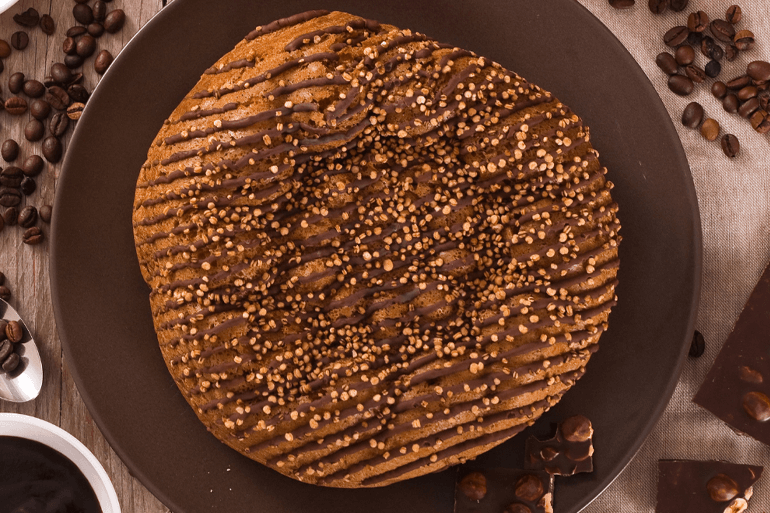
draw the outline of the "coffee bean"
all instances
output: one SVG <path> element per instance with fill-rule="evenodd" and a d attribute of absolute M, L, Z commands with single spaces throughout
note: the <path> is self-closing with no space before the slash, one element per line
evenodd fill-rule
<path fill-rule="evenodd" d="M 25 138 L 30 142 L 34 142 L 39 140 L 43 138 L 45 131 L 43 123 L 39 120 L 35 119 L 31 119 L 26 125 L 24 131 Z"/>
<path fill-rule="evenodd" d="M 19 152 L 19 145 L 15 140 L 11 139 L 6 139 L 0 147 L 0 156 L 7 162 L 11 162 L 15 160 L 18 156 Z"/>
<path fill-rule="evenodd" d="M 5 301 L 9 301 L 11 297 L 11 293 L 9 289 L 8 288 L 4 286 L 0 286 L 0 299 L 1 299 Z M 3 339 L 5 338 L 4 331 L 3 329 Z M 4 322 L 6 321 L 0 321 L 0 323 Z"/>
<path fill-rule="evenodd" d="M 751 84 L 752 80 L 750 76 L 744 75 L 731 80 L 726 83 L 727 88 L 733 90 L 739 90 Z"/>
<path fill-rule="evenodd" d="M 732 24 L 720 19 L 714 19 L 709 26 L 711 32 L 715 38 L 723 42 L 732 43 L 734 37 L 736 33 L 735 29 Z"/>
<path fill-rule="evenodd" d="M 752 61 L 747 67 L 747 75 L 752 79 L 756 81 L 770 81 L 770 63 L 765 61 Z"/>
<path fill-rule="evenodd" d="M 740 145 L 737 137 L 731 134 L 725 134 L 721 139 L 721 146 L 724 153 L 727 157 L 732 158 L 736 157 L 739 153 L 740 149 Z"/>
<path fill-rule="evenodd" d="M 733 41 L 736 48 L 741 51 L 747 51 L 753 49 L 755 44 L 755 40 L 753 32 L 746 30 L 740 30 L 735 36 Z"/>
<path fill-rule="evenodd" d="M 44 161 L 40 156 L 36 155 L 30 155 L 24 162 L 22 166 L 22 171 L 24 175 L 29 176 L 36 176 L 41 173 L 44 167 Z"/>
<path fill-rule="evenodd" d="M 2 185 L 12 187 L 19 187 L 23 176 L 22 170 L 15 166 L 8 166 L 0 171 L 0 176 L 3 180 Z"/>
<path fill-rule="evenodd" d="M 694 47 L 700 47 L 703 37 L 703 33 L 699 32 L 690 32 L 687 39 L 687 43 Z"/>
<path fill-rule="evenodd" d="M 23 31 L 17 31 L 12 34 L 11 39 L 11 45 L 17 50 L 24 50 L 28 46 L 29 42 L 29 37 L 27 33 Z"/>
<path fill-rule="evenodd" d="M 763 134 L 770 132 L 770 116 L 767 111 L 761 109 L 758 110 L 751 116 L 750 121 L 752 126 L 758 133 Z"/>
<path fill-rule="evenodd" d="M 86 4 L 76 4 L 73 8 L 72 12 L 75 20 L 79 23 L 83 25 L 87 25 L 94 21 L 94 15 L 92 9 Z"/>
<path fill-rule="evenodd" d="M 94 37 L 88 34 L 84 34 L 77 42 L 76 47 L 76 51 L 77 55 L 85 59 L 91 56 L 95 52 L 96 48 L 96 41 Z"/>
<path fill-rule="evenodd" d="M 71 69 L 76 69 L 83 65 L 83 58 L 76 54 L 74 55 L 66 55 L 63 61 L 66 66 Z"/>
<path fill-rule="evenodd" d="M 0 58 L 5 58 L 9 57 L 12 51 L 10 46 L 7 41 L 0 39 Z"/>
<path fill-rule="evenodd" d="M 42 147 L 42 151 L 43 155 L 49 162 L 54 163 L 58 163 L 61 159 L 63 153 L 63 149 L 61 143 L 57 137 L 50 136 L 43 140 Z"/>
<path fill-rule="evenodd" d="M 20 72 L 16 72 L 11 75 L 9 79 L 8 86 L 10 92 L 14 94 L 18 94 L 22 91 L 25 80 L 25 75 Z"/>
<path fill-rule="evenodd" d="M 739 53 L 739 52 L 738 48 L 734 45 L 728 45 L 725 51 L 725 55 L 726 59 L 730 62 L 734 61 L 737 57 Z"/>
<path fill-rule="evenodd" d="M 719 123 L 715 120 L 711 118 L 707 118 L 703 123 L 700 130 L 701 134 L 706 140 L 710 141 L 714 141 L 718 138 L 720 130 Z"/>
<path fill-rule="evenodd" d="M 0 342 L 0 363 L 4 362 L 7 357 L 15 351 L 11 342 L 5 339 L 5 336 L 3 332 L 2 344 Z"/>
<path fill-rule="evenodd" d="M 46 88 L 53 86 L 51 85 L 56 85 L 56 81 L 49 75 L 45 77 L 44 76 L 43 83 Z"/>
<path fill-rule="evenodd" d="M 705 31 L 709 24 L 709 19 L 707 14 L 703 11 L 698 11 L 690 14 L 688 18 L 688 29 L 692 32 L 701 32 Z"/>
<path fill-rule="evenodd" d="M 37 10 L 33 8 L 30 8 L 20 14 L 13 15 L 13 20 L 19 25 L 31 28 L 37 26 L 40 20 L 40 16 Z"/>
<path fill-rule="evenodd" d="M 684 110 L 682 117 L 682 124 L 687 127 L 692 128 L 698 128 L 703 120 L 704 110 L 700 104 L 696 102 L 690 102 Z"/>
<path fill-rule="evenodd" d="M 685 72 L 688 77 L 695 83 L 702 83 L 706 78 L 706 74 L 704 70 L 697 66 L 692 64 L 685 68 Z"/>
<path fill-rule="evenodd" d="M 22 240 L 24 244 L 32 245 L 36 245 L 42 242 L 44 237 L 41 229 L 37 227 L 31 227 L 26 230 L 23 235 Z"/>
<path fill-rule="evenodd" d="M 656 58 L 656 63 L 659 68 L 669 75 L 675 75 L 678 70 L 678 65 L 676 59 L 670 53 L 666 52 L 661 52 Z"/>
<path fill-rule="evenodd" d="M 472 472 L 462 478 L 458 484 L 459 489 L 469 500 L 479 501 L 485 497 L 487 492 L 486 479 L 482 473 L 478 472 Z"/>
<path fill-rule="evenodd" d="M 107 12 L 107 7 L 106 3 L 102 0 L 96 0 L 93 5 L 92 9 L 95 20 L 99 21 L 103 21 L 105 19 Z"/>
<path fill-rule="evenodd" d="M 0 341 L 6 341 L 5 329 L 7 325 L 8 321 L 4 320 L 5 319 L 0 319 Z M 0 298 L 1 298 L 7 301 L 8 300 L 1 296 L 0 294 Z M 8 296 L 10 299 L 10 291 L 8 291 Z"/>
<path fill-rule="evenodd" d="M 98 55 L 94 63 L 94 68 L 97 73 L 101 75 L 105 73 L 113 61 L 113 57 L 111 53 L 106 50 L 102 50 Z"/>
<path fill-rule="evenodd" d="M 45 120 L 50 113 L 51 109 L 50 104 L 46 101 L 42 99 L 34 99 L 30 104 L 30 112 L 33 117 L 38 120 Z"/>
<path fill-rule="evenodd" d="M 725 17 L 726 21 L 732 24 L 736 24 L 741 21 L 742 17 L 742 12 L 741 8 L 737 5 L 733 5 L 727 8 Z"/>
<path fill-rule="evenodd" d="M 98 38 L 102 36 L 104 32 L 104 26 L 99 22 L 94 22 L 89 24 L 87 28 L 88 34 L 95 38 Z"/>
<path fill-rule="evenodd" d="M 609 3 L 613 8 L 621 10 L 622 9 L 629 9 L 633 7 L 635 3 L 635 0 L 609 0 Z"/>
<path fill-rule="evenodd" d="M 67 115 L 69 119 L 76 120 L 80 119 L 84 108 L 85 107 L 83 103 L 76 102 L 70 105 L 67 110 Z"/>
<path fill-rule="evenodd" d="M 648 0 L 648 6 L 650 11 L 654 14 L 660 14 L 664 13 L 667 9 L 669 5 L 669 0 Z"/>
<path fill-rule="evenodd" d="M 75 102 L 85 103 L 89 99 L 89 94 L 85 87 L 79 84 L 73 84 L 67 88 L 67 92 L 71 99 Z"/>
<path fill-rule="evenodd" d="M 57 137 L 61 137 L 66 131 L 69 125 L 70 119 L 64 112 L 59 112 L 54 114 L 49 123 L 49 130 L 52 136 Z"/>
<path fill-rule="evenodd" d="M 21 187 L 21 183 L 23 179 L 23 177 L 16 176 L 18 177 L 7 176 L 4 174 L 0 174 L 0 186 L 8 187 L 13 188 L 17 188 Z"/>
<path fill-rule="evenodd" d="M 68 37 L 76 38 L 77 37 L 82 35 L 86 33 L 87 31 L 86 27 L 80 26 L 74 26 L 67 30 L 66 35 Z"/>
<path fill-rule="evenodd" d="M 120 9 L 116 9 L 107 14 L 104 21 L 104 26 L 106 31 L 110 33 L 115 33 L 120 30 L 123 26 L 125 22 L 126 17 L 124 11 Z"/>
<path fill-rule="evenodd" d="M 36 183 L 34 179 L 30 177 L 26 176 L 22 179 L 20 188 L 21 192 L 26 196 L 30 196 L 35 192 L 36 188 Z"/>
<path fill-rule="evenodd" d="M 664 36 L 664 43 L 671 47 L 676 47 L 685 42 L 688 36 L 689 31 L 686 27 L 682 26 L 676 26 L 666 32 Z"/>
<path fill-rule="evenodd" d="M 83 79 L 83 73 L 79 72 L 72 74 L 72 80 L 69 82 L 70 86 L 72 84 L 78 84 L 82 83 Z"/>
<path fill-rule="evenodd" d="M 16 353 L 12 353 L 6 359 L 0 366 L 3 371 L 7 373 L 10 373 L 16 370 L 19 365 L 21 360 L 19 355 Z"/>
<path fill-rule="evenodd" d="M 724 55 L 724 52 L 721 46 L 716 43 L 712 37 L 708 36 L 704 36 L 701 43 L 701 51 L 703 55 L 710 59 L 715 60 L 721 60 Z"/>
<path fill-rule="evenodd" d="M 46 100 L 54 109 L 62 111 L 65 110 L 70 103 L 70 98 L 65 90 L 58 86 L 51 86 L 48 90 L 46 94 Z"/>
<path fill-rule="evenodd" d="M 19 205 L 21 201 L 21 193 L 16 189 L 9 188 L 5 187 L 0 187 L 0 205 L 7 207 L 15 207 Z"/>
<path fill-rule="evenodd" d="M 39 209 L 39 215 L 42 221 L 46 223 L 50 223 L 52 216 L 52 209 L 51 205 L 45 205 Z"/>
<path fill-rule="evenodd" d="M 723 100 L 723 107 L 725 111 L 729 113 L 733 113 L 733 114 L 738 112 L 739 105 L 739 101 L 736 94 L 730 93 L 725 96 Z"/>
<path fill-rule="evenodd" d="M 670 0 L 670 7 L 672 11 L 676 12 L 680 12 L 686 9 L 689 3 L 689 0 Z"/>
<path fill-rule="evenodd" d="M 45 86 L 40 82 L 33 79 L 25 81 L 23 88 L 24 93 L 28 96 L 32 98 L 38 98 L 45 93 Z"/>
<path fill-rule="evenodd" d="M 750 85 L 739 90 L 737 94 L 738 98 L 742 101 L 746 101 L 757 96 L 758 90 L 756 86 Z"/>
<path fill-rule="evenodd" d="M 768 111 L 770 110 L 770 90 L 766 89 L 758 93 L 758 98 L 760 106 L 763 110 Z"/>
<path fill-rule="evenodd" d="M 23 329 L 21 324 L 17 321 L 13 320 L 8 322 L 5 328 L 5 334 L 7 340 L 14 344 L 18 343 L 22 340 L 23 336 Z"/>
<path fill-rule="evenodd" d="M 754 419 L 761 422 L 767 421 L 770 417 L 770 399 L 766 394 L 759 392 L 753 391 L 746 394 L 743 399 L 743 406 L 745 411 Z"/>
<path fill-rule="evenodd" d="M 21 210 L 18 219 L 18 224 L 22 227 L 27 228 L 31 227 L 36 223 L 38 215 L 36 208 L 33 206 L 27 206 Z"/>
<path fill-rule="evenodd" d="M 76 43 L 75 39 L 71 37 L 64 38 L 62 45 L 62 51 L 68 55 L 72 55 L 76 53 Z"/>
<path fill-rule="evenodd" d="M 692 80 L 686 76 L 680 75 L 673 75 L 669 77 L 668 84 L 669 89 L 676 94 L 680 96 L 686 96 L 691 94 L 694 88 L 694 84 Z"/>
<path fill-rule="evenodd" d="M 52 17 L 47 14 L 43 14 L 40 19 L 40 26 L 43 32 L 47 35 L 53 35 L 55 31 L 55 23 Z"/>
<path fill-rule="evenodd" d="M 16 224 L 18 216 L 18 210 L 15 206 L 7 209 L 3 213 L 3 217 L 4 221 L 7 226 L 13 226 Z"/>
<path fill-rule="evenodd" d="M 51 76 L 55 82 L 61 85 L 68 84 L 72 79 L 73 75 L 71 71 L 67 66 L 62 63 L 54 63 L 51 67 Z"/>
<path fill-rule="evenodd" d="M 681 66 L 686 66 L 693 63 L 695 57 L 695 53 L 692 47 L 686 44 L 677 48 L 675 54 L 675 58 L 677 63 Z"/>
<path fill-rule="evenodd" d="M 535 475 L 531 474 L 528 474 L 518 479 L 515 486 L 514 493 L 517 498 L 532 502 L 535 502 L 543 495 L 544 491 L 543 485 L 541 479 Z"/>
<path fill-rule="evenodd" d="M 705 72 L 708 77 L 712 78 L 716 78 L 721 72 L 722 67 L 719 61 L 713 60 L 708 62 L 705 68 Z"/>

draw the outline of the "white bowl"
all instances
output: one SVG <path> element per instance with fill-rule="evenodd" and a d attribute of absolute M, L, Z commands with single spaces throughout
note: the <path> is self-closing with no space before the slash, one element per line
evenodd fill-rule
<path fill-rule="evenodd" d="M 103 513 L 120 513 L 120 507 L 116 493 L 112 484 L 104 469 L 92 453 L 79 441 L 73 436 L 57 426 L 31 416 L 11 413 L 0 413 L 0 436 L 12 436 L 37 441 L 54 449 L 73 462 L 82 472 L 93 489 L 101 507 Z"/>
<path fill-rule="evenodd" d="M 12 6 L 18 2 L 18 0 L 0 0 L 0 13 L 4 12 Z"/>

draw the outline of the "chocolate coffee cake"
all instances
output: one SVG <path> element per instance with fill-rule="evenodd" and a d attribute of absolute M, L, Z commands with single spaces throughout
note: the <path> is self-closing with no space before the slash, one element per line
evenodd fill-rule
<path fill-rule="evenodd" d="M 381 486 L 439 470 L 476 456 L 514 436 L 552 406 L 581 377 L 607 323 L 617 284 L 619 227 L 609 181 L 580 118 L 548 92 L 489 60 L 418 33 L 341 12 L 311 11 L 258 27 L 207 71 L 164 124 L 151 147 L 137 183 L 133 219 L 137 252 L 143 276 L 151 288 L 150 302 L 160 347 L 171 375 L 199 418 L 218 439 L 249 457 L 302 482 L 338 487 Z"/>

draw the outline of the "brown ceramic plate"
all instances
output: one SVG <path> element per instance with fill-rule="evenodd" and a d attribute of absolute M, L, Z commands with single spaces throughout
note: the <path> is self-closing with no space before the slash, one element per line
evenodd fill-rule
<path fill-rule="evenodd" d="M 577 512 L 607 486 L 633 457 L 672 395 L 691 337 L 700 284 L 701 236 L 697 202 L 685 155 L 668 115 L 647 78 L 626 50 L 595 17 L 573 0 L 444 1 L 274 0 L 176 0 L 143 28 L 119 56 L 94 93 L 74 135 L 58 186 L 52 233 L 51 277 L 56 317 L 68 363 L 81 393 L 100 429 L 134 475 L 176 513 L 254 511 L 275 513 L 452 512 L 454 471 L 438 473 L 379 489 L 339 490 L 300 484 L 240 455 L 209 435 L 178 391 L 162 360 L 151 320 L 147 287 L 139 274 L 130 222 L 135 182 L 148 147 L 161 124 L 204 71 L 255 26 L 305 10 L 322 8 L 343 10 L 416 30 L 494 59 L 553 92 L 587 121 L 615 188 L 622 226 L 619 302 L 610 318 L 610 327 L 583 380 L 537 425 L 479 459 L 493 466 L 516 466 L 522 463 L 525 437 L 548 432 L 550 422 L 574 413 L 589 415 L 596 428 L 595 472 L 559 480 L 555 501 L 557 513 Z"/>

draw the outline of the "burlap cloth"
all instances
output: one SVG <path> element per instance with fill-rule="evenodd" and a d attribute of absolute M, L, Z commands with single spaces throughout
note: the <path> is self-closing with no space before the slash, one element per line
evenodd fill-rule
<path fill-rule="evenodd" d="M 748 437 L 739 437 L 713 415 L 692 403 L 691 399 L 708 371 L 770 257 L 770 134 L 762 136 L 753 131 L 747 121 L 737 115 L 726 113 L 710 92 L 711 79 L 700 85 L 690 97 L 680 98 L 668 90 L 665 74 L 655 65 L 655 55 L 667 49 L 662 40 L 663 33 L 675 25 L 686 25 L 687 14 L 695 10 L 704 10 L 711 19 L 724 16 L 727 7 L 737 2 L 726 0 L 690 0 L 688 8 L 681 13 L 651 14 L 645 0 L 637 0 L 635 8 L 618 11 L 609 6 L 608 0 L 579 0 L 613 32 L 635 58 L 655 87 L 673 119 L 689 161 L 699 201 L 704 242 L 703 285 L 696 327 L 706 337 L 706 353 L 698 359 L 688 358 L 678 385 L 666 410 L 635 458 L 608 489 L 583 511 L 589 513 L 648 513 L 654 511 L 656 496 L 657 460 L 663 458 L 716 459 L 767 466 L 764 477 L 758 482 L 749 510 L 755 512 L 770 512 L 770 448 Z M 753 50 L 742 54 L 732 64 L 723 59 L 722 81 L 745 73 L 746 64 L 754 60 L 770 60 L 770 0 L 742 0 L 739 4 L 743 10 L 743 20 L 737 27 L 755 32 L 757 43 Z M 682 110 L 691 100 L 703 104 L 707 114 L 717 120 L 725 132 L 734 134 L 740 139 L 741 153 L 735 160 L 725 157 L 718 142 L 707 142 L 697 131 L 684 128 L 680 122 Z M 706 59 L 697 51 L 696 63 L 705 67 Z M 768 325 L 768 342 L 770 346 L 770 329 Z"/>

